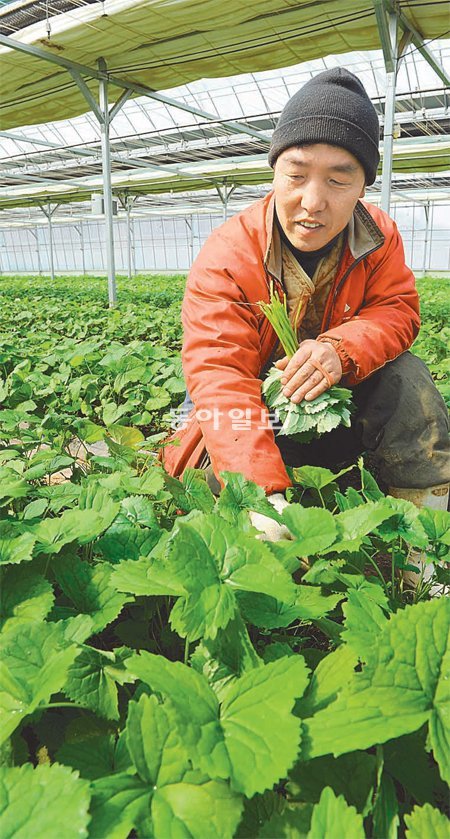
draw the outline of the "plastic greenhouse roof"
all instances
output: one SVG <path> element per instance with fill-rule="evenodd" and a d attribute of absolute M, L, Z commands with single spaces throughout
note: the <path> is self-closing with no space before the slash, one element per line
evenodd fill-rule
<path fill-rule="evenodd" d="M 270 69 L 333 54 L 379 48 L 380 42 L 373 3 L 369 0 L 298 0 L 227 0 L 151 0 L 106 0 L 102 3 L 79 0 L 53 0 L 52 5 L 35 2 L 18 2 L 0 7 L 0 32 L 25 44 L 37 46 L 49 53 L 94 69 L 99 55 L 107 61 L 109 73 L 122 80 L 145 85 L 155 90 L 167 89 L 200 78 L 221 77 Z M 86 101 L 68 71 L 38 57 L 0 46 L 0 73 L 2 77 L 2 101 L 0 115 L 2 128 L 72 117 L 86 110 Z M 406 19 L 427 39 L 445 37 L 450 29 L 447 0 L 425 3 L 421 0 L 404 0 L 399 4 Z M 96 94 L 98 81 L 86 78 L 90 90 Z"/>
<path fill-rule="evenodd" d="M 179 167 L 171 174 L 169 165 L 163 173 L 151 168 L 112 173 L 112 185 L 114 193 L 136 195 L 209 189 L 216 184 L 221 185 L 225 182 L 231 186 L 267 184 L 271 182 L 272 172 L 268 164 L 266 154 L 251 157 L 205 160 Z M 84 200 L 91 194 L 102 190 L 102 175 L 49 183 L 27 183 L 0 190 L 0 208 L 16 206 L 28 206 L 50 201 L 55 203 Z M 449 169 L 450 153 L 450 137 L 434 138 L 432 142 L 415 138 L 398 142 L 394 149 L 394 173 L 421 172 L 439 172 Z"/>

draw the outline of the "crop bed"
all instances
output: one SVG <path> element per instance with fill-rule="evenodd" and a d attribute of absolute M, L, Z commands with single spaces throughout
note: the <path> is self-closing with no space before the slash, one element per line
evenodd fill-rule
<path fill-rule="evenodd" d="M 58 278 L 52 288 L 47 278 L 0 278 L 0 622 L 0 834 L 3 839 L 77 839 L 278 837 L 408 839 L 449 836 L 447 784 L 450 780 L 448 599 L 430 599 L 428 585 L 414 592 L 403 587 L 400 573 L 411 546 L 421 549 L 437 564 L 440 583 L 449 583 L 444 565 L 450 550 L 450 516 L 383 495 L 362 461 L 337 475 L 324 468 L 294 469 L 295 484 L 282 519 L 293 535 L 293 542 L 262 543 L 249 523 L 249 509 L 279 518 L 261 489 L 237 474 L 225 473 L 222 493 L 215 499 L 200 472 L 187 469 L 182 482 L 166 476 L 152 455 L 168 428 L 167 412 L 183 400 L 184 386 L 180 361 L 180 308 L 185 278 L 166 276 L 119 281 L 119 307 L 107 310 L 104 278 Z M 430 278 L 420 282 L 424 326 L 414 349 L 427 361 L 444 395 L 448 395 L 449 282 Z"/>

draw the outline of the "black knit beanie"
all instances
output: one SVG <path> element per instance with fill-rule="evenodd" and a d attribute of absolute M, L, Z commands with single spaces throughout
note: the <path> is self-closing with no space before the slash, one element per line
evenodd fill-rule
<path fill-rule="evenodd" d="M 268 160 L 272 168 L 278 156 L 287 148 L 310 143 L 324 143 L 344 148 L 355 156 L 364 168 L 366 175 L 366 182 L 368 186 L 374 182 L 380 157 L 378 148 L 379 140 L 379 124 L 376 112 L 362 84 L 356 76 L 342 68 L 335 68 L 320 73 L 306 83 L 286 104 L 280 116 L 272 137 Z"/>

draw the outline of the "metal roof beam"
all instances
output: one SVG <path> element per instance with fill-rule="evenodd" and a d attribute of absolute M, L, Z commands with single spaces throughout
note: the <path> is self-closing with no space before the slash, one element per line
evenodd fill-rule
<path fill-rule="evenodd" d="M 397 8 L 390 0 L 385 0 L 385 5 L 389 11 L 396 14 L 398 19 L 399 24 L 403 31 L 410 33 L 412 42 L 442 81 L 448 86 L 450 85 L 450 75 L 445 69 L 438 58 L 424 41 L 422 34 L 409 22 L 402 10 Z M 379 0 L 374 0 L 374 2 L 379 2 Z"/>
<path fill-rule="evenodd" d="M 0 34 L 0 44 L 11 49 L 46 60 L 63 68 L 71 74 L 76 83 L 80 86 L 80 76 L 84 75 L 99 81 L 106 81 L 113 85 L 140 95 L 155 99 L 178 109 L 197 115 L 210 122 L 215 122 L 219 121 L 234 133 L 242 133 L 262 139 L 266 139 L 260 132 L 243 123 L 228 120 L 222 121 L 220 117 L 162 94 L 144 85 L 120 79 L 104 70 L 94 68 L 74 62 L 61 56 L 49 52 L 41 48 L 20 42 L 10 37 Z M 98 108 L 94 98 L 88 89 L 89 95 Z"/>
<path fill-rule="evenodd" d="M 373 0 L 374 9 L 383 53 L 386 72 L 391 73 L 395 71 L 396 57 L 392 45 L 389 22 L 386 6 L 384 0 Z"/>

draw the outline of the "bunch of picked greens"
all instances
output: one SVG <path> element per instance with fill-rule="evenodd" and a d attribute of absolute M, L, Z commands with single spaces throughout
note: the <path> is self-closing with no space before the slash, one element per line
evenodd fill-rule
<path fill-rule="evenodd" d="M 298 405 L 283 394 L 281 383 L 282 371 L 273 365 L 263 383 L 262 390 L 269 411 L 276 412 L 282 424 L 279 434 L 288 436 L 300 443 L 306 443 L 326 432 L 333 430 L 341 424 L 350 427 L 351 405 L 351 391 L 345 388 L 333 386 L 311 401 L 302 400 Z M 274 329 L 288 357 L 291 358 L 299 348 L 299 342 L 297 336 L 297 326 L 301 310 L 300 305 L 294 319 L 294 325 L 291 324 L 287 310 L 286 297 L 282 302 L 271 284 L 270 303 L 260 302 L 260 307 Z"/>

